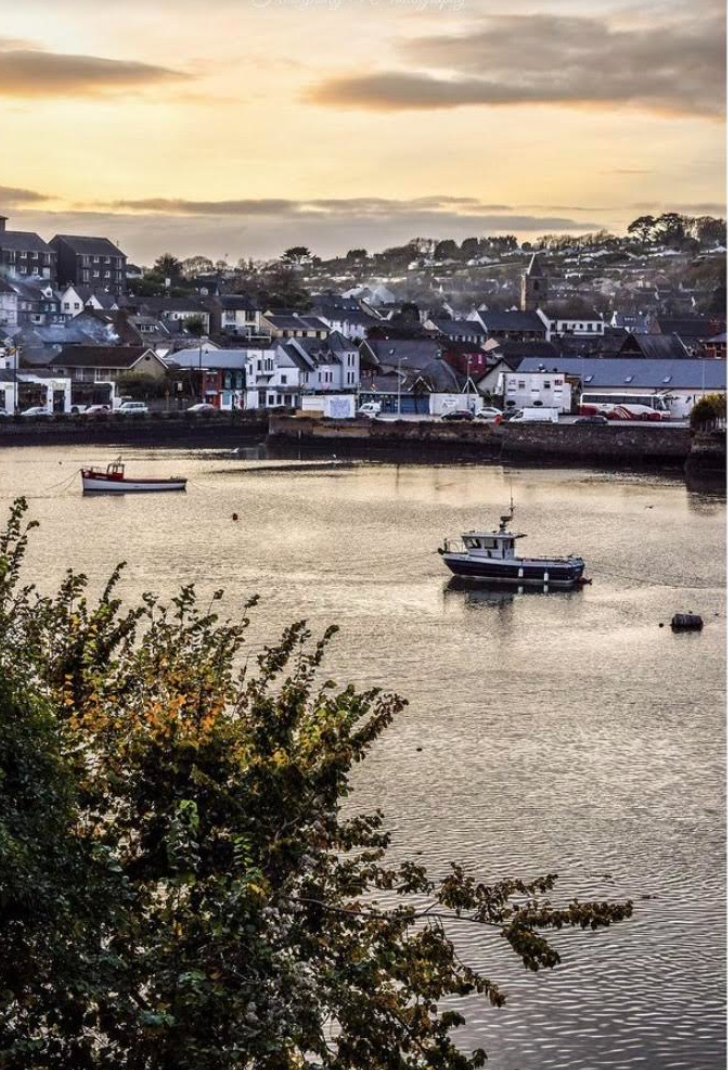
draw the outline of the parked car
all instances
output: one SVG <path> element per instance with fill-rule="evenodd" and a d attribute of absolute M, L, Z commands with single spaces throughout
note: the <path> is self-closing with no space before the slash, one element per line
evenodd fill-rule
<path fill-rule="evenodd" d="M 0 419 L 6 418 L 10 418 L 11 414 L 6 411 L 7 410 L 1 409 L 0 410 Z"/>
<path fill-rule="evenodd" d="M 575 422 L 578 424 L 588 423 L 597 424 L 609 424 L 610 422 L 606 416 L 601 414 L 592 414 L 594 415 L 580 416 Z"/>
<path fill-rule="evenodd" d="M 111 406 L 104 404 L 95 404 L 86 408 L 83 414 L 85 418 L 103 418 L 107 416 L 111 413 Z"/>
<path fill-rule="evenodd" d="M 503 411 L 493 406 L 485 406 L 475 413 L 475 418 L 479 420 L 492 421 L 502 419 L 503 415 Z"/>
<path fill-rule="evenodd" d="M 453 410 L 442 415 L 440 420 L 447 421 L 464 421 L 462 422 L 473 421 L 475 418 L 473 413 L 468 410 Z"/>
<path fill-rule="evenodd" d="M 120 405 L 116 411 L 121 416 L 130 415 L 141 414 L 143 415 L 149 413 L 149 409 L 146 403 L 138 401 L 125 401 Z"/>
<path fill-rule="evenodd" d="M 20 413 L 21 417 L 34 418 L 49 418 L 54 414 L 48 410 L 45 406 L 32 406 Z"/>
<path fill-rule="evenodd" d="M 81 415 L 85 413 L 88 407 L 88 406 L 80 404 L 72 404 L 69 412 L 73 415 Z"/>
<path fill-rule="evenodd" d="M 381 403 L 377 402 L 367 402 L 359 407 L 357 414 L 369 418 L 373 418 L 379 415 L 382 409 Z"/>
<path fill-rule="evenodd" d="M 200 402 L 188 407 L 186 411 L 189 413 L 206 413 L 210 414 L 219 412 L 216 406 L 210 403 Z"/>

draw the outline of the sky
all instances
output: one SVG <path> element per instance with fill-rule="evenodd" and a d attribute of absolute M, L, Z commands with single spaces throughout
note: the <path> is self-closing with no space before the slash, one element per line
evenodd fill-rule
<path fill-rule="evenodd" d="M 5 6 L 0 27 L 0 213 L 9 217 L 8 229 L 35 230 L 47 239 L 58 233 L 102 234 L 116 240 L 136 263 L 150 263 L 161 252 L 229 258 L 274 256 L 299 243 L 326 257 L 360 246 L 373 252 L 418 236 L 438 238 L 513 233 L 524 239 L 551 232 L 622 231 L 637 215 L 677 209 L 691 215 L 724 214 L 725 21 L 721 0 L 318 0 L 25 0 Z"/>

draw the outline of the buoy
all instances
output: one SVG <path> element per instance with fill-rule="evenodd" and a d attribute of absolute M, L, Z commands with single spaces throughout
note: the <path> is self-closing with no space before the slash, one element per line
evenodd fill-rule
<path fill-rule="evenodd" d="M 664 626 L 664 622 L 660 622 L 659 625 L 660 628 L 663 628 Z"/>
<path fill-rule="evenodd" d="M 238 515 L 237 513 L 233 513 L 232 515 L 232 519 L 233 521 L 237 521 L 238 519 Z"/>
<path fill-rule="evenodd" d="M 691 613 L 676 613 L 671 620 L 671 627 L 673 631 L 690 630 L 701 630 L 703 627 L 703 620 L 699 615 Z"/>

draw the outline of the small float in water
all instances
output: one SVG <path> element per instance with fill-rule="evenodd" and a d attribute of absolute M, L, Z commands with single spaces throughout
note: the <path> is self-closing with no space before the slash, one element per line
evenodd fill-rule
<path fill-rule="evenodd" d="M 106 470 L 91 468 L 81 470 L 83 493 L 135 493 L 177 491 L 186 491 L 187 478 L 131 478 L 126 476 L 124 464 L 119 459 L 107 466 Z"/>
<path fill-rule="evenodd" d="M 555 589 L 573 589 L 590 582 L 583 577 L 586 562 L 579 556 L 557 557 L 521 557 L 516 554 L 515 543 L 526 535 L 508 530 L 508 526 L 513 519 L 514 509 L 511 501 L 510 513 L 500 517 L 500 525 L 497 531 L 470 531 L 462 534 L 459 544 L 446 540 L 438 551 L 447 567 L 457 576 L 488 581 L 490 584 Z"/>

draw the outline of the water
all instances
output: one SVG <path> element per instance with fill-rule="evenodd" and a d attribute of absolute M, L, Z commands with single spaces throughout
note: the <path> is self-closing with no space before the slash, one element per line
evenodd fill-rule
<path fill-rule="evenodd" d="M 436 873 L 456 858 L 488 877 L 559 872 L 562 894 L 635 899 L 635 919 L 603 933 L 558 935 L 564 965 L 535 976 L 523 970 L 498 939 L 463 926 L 453 933 L 462 957 L 500 983 L 510 997 L 506 1008 L 495 1011 L 478 998 L 463 1001 L 469 1023 L 458 1034 L 464 1046 L 484 1045 L 494 1070 L 617 1068 L 714 1070 L 725 1065 L 723 993 L 724 987 L 723 777 L 724 501 L 688 491 L 678 479 L 572 470 L 509 470 L 496 467 L 295 465 L 200 453 L 126 450 L 128 467 L 145 475 L 185 473 L 192 481 L 187 495 L 82 499 L 77 479 L 62 485 L 83 462 L 106 463 L 111 453 L 100 448 L 53 447 L 2 450 L 0 496 L 28 493 L 43 534 L 35 538 L 28 565 L 40 586 L 50 590 L 68 565 L 86 571 L 98 588 L 118 558 L 129 560 L 123 590 L 130 598 L 149 588 L 169 597 L 178 584 L 194 580 L 205 593 L 225 586 L 230 612 L 252 591 L 263 595 L 250 636 L 254 646 L 274 638 L 286 623 L 305 616 L 316 631 L 335 621 L 342 629 L 329 658 L 329 671 L 341 681 L 384 685 L 407 696 L 411 704 L 355 776 L 354 804 L 362 809 L 383 806 L 393 831 L 395 855 L 420 855 Z M 493 521 L 507 504 L 511 485 L 530 554 L 579 552 L 595 584 L 577 593 L 502 595 L 456 588 L 434 551 L 444 536 Z M 674 611 L 699 611 L 707 622 L 702 634 L 673 635 L 667 624 Z"/>

